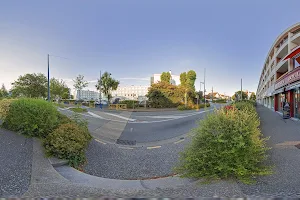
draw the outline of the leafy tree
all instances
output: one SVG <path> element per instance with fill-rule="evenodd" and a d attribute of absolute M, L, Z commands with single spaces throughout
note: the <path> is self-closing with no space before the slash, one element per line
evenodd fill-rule
<path fill-rule="evenodd" d="M 243 100 L 249 99 L 248 98 L 248 96 L 246 92 L 242 91 L 242 99 L 241 98 L 241 91 L 236 91 L 234 95 L 232 96 L 232 100 L 236 101 Z"/>
<path fill-rule="evenodd" d="M 12 88 L 11 93 L 12 91 L 12 96 L 22 96 L 34 98 L 45 97 L 47 96 L 47 79 L 45 75 L 41 73 L 35 74 L 37 73 L 32 73 L 34 74 L 26 74 L 22 76 L 19 76 L 19 77 L 16 81 L 12 83 Z"/>
<path fill-rule="evenodd" d="M 250 96 L 250 100 L 254 100 L 255 101 L 256 100 L 256 96 L 254 92 L 252 92 Z"/>
<path fill-rule="evenodd" d="M 168 72 L 164 72 L 162 73 L 160 79 L 161 77 L 161 82 L 171 83 L 170 82 L 171 78 L 171 74 Z"/>
<path fill-rule="evenodd" d="M 50 90 L 51 98 L 54 99 L 60 99 L 64 97 L 69 98 L 69 88 L 68 88 L 63 80 L 59 80 L 59 79 L 52 78 L 50 81 Z"/>
<path fill-rule="evenodd" d="M 2 86 L 0 90 L 0 98 L 3 97 L 7 97 L 9 93 L 8 92 L 3 83 Z"/>
<path fill-rule="evenodd" d="M 110 73 L 106 72 L 101 76 L 100 81 L 98 78 L 98 82 L 96 86 L 95 84 L 96 89 L 100 91 L 98 92 L 102 92 L 107 96 L 108 100 L 109 103 L 112 96 L 111 95 L 111 91 L 115 90 L 117 89 L 119 85 L 119 81 L 116 80 L 112 78 Z"/>
<path fill-rule="evenodd" d="M 186 87 L 186 84 L 187 80 L 186 82 L 187 78 L 187 74 L 188 73 L 184 72 L 180 74 L 180 78 L 181 86 Z"/>
<path fill-rule="evenodd" d="M 196 72 L 193 70 L 191 70 L 187 72 L 186 79 L 186 84 L 189 89 L 195 90 L 195 84 L 196 76 Z"/>
<path fill-rule="evenodd" d="M 79 74 L 76 78 L 77 79 L 73 80 L 74 84 L 73 87 L 77 90 L 75 91 L 81 90 L 86 87 L 88 86 L 88 82 L 84 80 L 84 76 Z M 79 98 L 80 100 L 80 95 Z"/>

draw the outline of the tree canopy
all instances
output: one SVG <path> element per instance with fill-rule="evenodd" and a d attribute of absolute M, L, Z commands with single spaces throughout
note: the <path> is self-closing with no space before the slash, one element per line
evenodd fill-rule
<path fill-rule="evenodd" d="M 100 81 L 98 78 L 98 82 L 96 86 L 95 84 L 96 89 L 105 94 L 103 95 L 106 95 L 108 99 L 108 101 L 109 103 L 112 96 L 111 95 L 111 91 L 115 90 L 117 89 L 119 85 L 119 81 L 116 80 L 112 78 L 110 73 L 106 72 L 104 72 L 103 76 L 102 74 Z"/>
<path fill-rule="evenodd" d="M 243 100 L 247 100 L 248 98 L 248 96 L 246 92 L 242 91 L 242 100 L 241 97 L 241 91 L 236 91 L 234 95 L 232 96 L 232 100 L 236 101 Z"/>
<path fill-rule="evenodd" d="M 0 98 L 5 97 L 7 97 L 9 93 L 8 92 L 3 83 L 2 86 L 0 90 Z"/>
<path fill-rule="evenodd" d="M 22 96 L 34 98 L 45 97 L 47 96 L 47 79 L 45 75 L 41 73 L 35 74 L 37 73 L 32 73 L 34 74 L 26 74 L 22 76 L 20 76 L 17 80 L 12 83 L 12 88 L 11 93 L 12 91 L 12 96 Z"/>
<path fill-rule="evenodd" d="M 62 99 L 60 98 L 66 99 L 70 98 L 70 90 L 67 86 L 63 80 L 55 79 L 56 78 L 51 78 L 50 83 L 50 91 L 51 99 Z"/>
<path fill-rule="evenodd" d="M 254 100 L 255 101 L 256 100 L 256 96 L 254 92 L 252 92 L 250 96 L 250 100 Z"/>
<path fill-rule="evenodd" d="M 79 74 L 73 81 L 74 82 L 73 87 L 77 90 L 81 90 L 86 87 L 88 86 L 88 82 L 84 80 L 84 76 Z"/>
<path fill-rule="evenodd" d="M 171 78 L 171 74 L 168 72 L 163 72 L 161 75 L 160 80 L 161 78 L 161 82 L 171 83 L 170 82 Z"/>

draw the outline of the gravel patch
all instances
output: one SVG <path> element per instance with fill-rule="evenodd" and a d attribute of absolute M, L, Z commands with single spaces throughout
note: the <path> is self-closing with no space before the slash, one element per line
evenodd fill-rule
<path fill-rule="evenodd" d="M 17 134 L 0 128 L 0 197 L 4 197 L 19 196 L 26 192 L 29 186 L 30 182 L 31 175 L 32 153 L 32 139 Z"/>

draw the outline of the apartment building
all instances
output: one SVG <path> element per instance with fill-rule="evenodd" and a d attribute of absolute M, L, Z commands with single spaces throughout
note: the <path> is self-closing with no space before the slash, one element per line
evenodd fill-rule
<path fill-rule="evenodd" d="M 169 72 L 171 74 L 171 78 L 170 83 L 173 85 L 180 85 L 180 76 L 178 75 L 174 75 L 171 73 L 171 69 Z M 160 81 L 161 81 L 161 74 L 153 74 L 153 75 L 150 79 L 150 84 L 157 83 Z"/>
<path fill-rule="evenodd" d="M 293 117 L 300 118 L 300 49 L 300 22 L 287 29 L 277 37 L 270 49 L 262 69 L 256 94 L 257 102 L 269 108 L 279 112 L 283 111 L 284 102 L 288 102 L 290 106 L 290 116 Z"/>
<path fill-rule="evenodd" d="M 74 97 L 77 100 L 98 100 L 99 98 L 99 92 L 92 91 L 88 90 L 77 90 L 76 92 L 75 90 Z M 102 96 L 103 98 L 103 93 Z"/>
<path fill-rule="evenodd" d="M 133 85 L 129 86 L 119 86 L 116 91 L 112 91 L 112 97 L 114 98 L 119 97 L 123 97 L 124 99 L 135 100 L 145 99 L 145 97 L 148 92 L 148 90 L 149 86 L 138 86 Z"/>

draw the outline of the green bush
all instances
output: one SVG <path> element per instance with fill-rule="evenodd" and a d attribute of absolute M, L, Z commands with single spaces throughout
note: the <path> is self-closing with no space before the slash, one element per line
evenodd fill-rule
<path fill-rule="evenodd" d="M 139 101 L 133 100 L 123 100 L 125 101 L 120 101 L 119 104 L 126 104 L 127 106 L 127 108 L 135 108 L 139 107 Z"/>
<path fill-rule="evenodd" d="M 212 102 L 214 103 L 227 103 L 226 99 L 217 99 Z"/>
<path fill-rule="evenodd" d="M 58 115 L 58 123 L 61 124 L 74 123 L 74 121 L 70 119 L 70 118 L 63 114 L 59 112 Z"/>
<path fill-rule="evenodd" d="M 80 113 L 87 112 L 87 109 L 86 108 L 74 107 L 76 108 L 71 108 L 69 109 L 75 112 Z"/>
<path fill-rule="evenodd" d="M 73 124 L 63 124 L 61 125 L 47 136 L 43 141 L 43 145 L 48 156 L 54 156 L 59 158 L 68 160 L 70 165 L 74 167 L 78 167 L 84 163 L 86 159 L 85 156 L 85 150 L 91 138 L 90 135 L 87 138 L 87 133 L 77 125 L 72 123 Z"/>
<path fill-rule="evenodd" d="M 10 104 L 11 106 L 12 101 L 14 101 L 14 99 L 2 99 L 4 100 L 0 100 L 0 119 L 3 120 L 5 119 L 9 112 Z"/>
<path fill-rule="evenodd" d="M 24 98 L 13 101 L 10 106 L 9 112 L 2 125 L 9 130 L 21 132 L 23 134 L 31 136 L 42 137 L 46 137 L 58 124 L 58 112 L 56 108 L 53 104 L 43 100 L 39 99 L 31 99 Z"/>
<path fill-rule="evenodd" d="M 205 108 L 205 104 L 203 104 L 205 103 L 201 104 L 200 103 L 199 108 Z M 208 103 L 206 103 L 206 107 L 210 107 L 210 104 Z"/>
<path fill-rule="evenodd" d="M 181 105 L 180 105 L 176 108 L 179 110 L 190 110 L 195 109 L 189 106 Z"/>
<path fill-rule="evenodd" d="M 195 135 L 190 145 L 182 153 L 180 157 L 180 163 L 175 169 L 176 172 L 182 174 L 182 177 L 197 178 L 203 178 L 207 180 L 216 179 L 236 178 L 246 183 L 251 183 L 253 176 L 270 174 L 271 172 L 270 168 L 263 165 L 263 161 L 267 158 L 266 153 L 268 149 L 260 131 L 258 127 L 260 123 L 257 113 L 247 107 L 240 110 L 234 107 L 233 109 L 223 109 L 216 111 L 212 114 L 208 114 L 205 120 L 200 121 L 200 125 L 192 131 L 196 134 Z"/>

